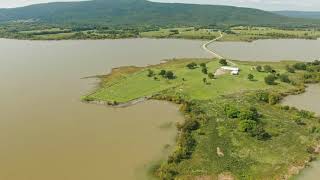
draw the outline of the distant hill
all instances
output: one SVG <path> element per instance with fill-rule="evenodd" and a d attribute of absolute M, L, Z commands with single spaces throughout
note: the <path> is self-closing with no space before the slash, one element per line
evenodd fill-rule
<path fill-rule="evenodd" d="M 297 25 L 301 25 L 320 24 L 319 21 L 309 20 L 304 20 L 286 17 L 276 14 L 256 9 L 227 6 L 207 5 L 182 4 L 174 3 L 161 3 L 151 2 L 144 0 L 92 0 L 94 1 L 70 2 L 65 2 L 42 4 L 33 5 L 25 7 L 10 9 L 0 9 L 0 22 L 17 21 L 37 21 L 45 23 L 64 24 L 74 24 L 79 25 L 83 24 L 110 25 L 197 25 L 209 25 L 213 24 L 234 25 L 270 25 L 274 26 Z"/>
<path fill-rule="evenodd" d="M 274 13 L 285 16 L 289 17 L 298 18 L 305 18 L 316 19 L 320 19 L 320 10 L 319 12 L 313 11 L 315 12 L 301 11 L 274 11 Z"/>

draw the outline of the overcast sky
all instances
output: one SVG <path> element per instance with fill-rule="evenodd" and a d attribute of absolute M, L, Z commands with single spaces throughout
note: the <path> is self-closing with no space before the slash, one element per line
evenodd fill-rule
<path fill-rule="evenodd" d="M 166 2 L 178 2 L 189 3 L 208 4 L 212 4 L 229 5 L 247 7 L 257 8 L 267 10 L 295 10 L 316 11 L 320 11 L 320 0 L 153 0 L 151 1 Z M 0 0 L 0 8 L 23 6 L 38 3 L 50 2 L 59 1 L 77 1 L 75 0 Z"/>

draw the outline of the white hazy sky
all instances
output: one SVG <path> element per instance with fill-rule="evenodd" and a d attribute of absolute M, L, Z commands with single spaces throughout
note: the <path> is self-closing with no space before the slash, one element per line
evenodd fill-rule
<path fill-rule="evenodd" d="M 153 0 L 151 1 L 166 2 L 176 2 L 187 3 L 208 4 L 212 4 L 229 5 L 247 7 L 257 8 L 267 10 L 295 10 L 316 11 L 320 11 L 320 0 Z M 75 0 L 0 0 L 0 8 L 16 7 L 20 6 L 24 6 L 32 4 L 49 2 L 60 1 L 77 1 Z"/>

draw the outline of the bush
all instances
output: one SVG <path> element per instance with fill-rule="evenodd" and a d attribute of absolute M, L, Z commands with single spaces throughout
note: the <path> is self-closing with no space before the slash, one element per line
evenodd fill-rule
<path fill-rule="evenodd" d="M 264 66 L 264 71 L 270 73 L 272 73 L 273 69 L 271 66 L 267 65 Z"/>
<path fill-rule="evenodd" d="M 275 83 L 276 77 L 272 74 L 270 74 L 264 78 L 266 84 L 270 85 L 274 85 Z"/>
<path fill-rule="evenodd" d="M 207 74 L 208 74 L 208 69 L 205 67 L 202 68 L 202 73 Z"/>
<path fill-rule="evenodd" d="M 256 69 L 259 73 L 260 72 L 262 71 L 262 68 L 259 64 L 257 67 L 256 65 Z"/>
<path fill-rule="evenodd" d="M 165 76 L 166 72 L 166 70 L 161 70 L 159 74 L 159 75 L 164 76 Z"/>
<path fill-rule="evenodd" d="M 256 96 L 258 100 L 264 102 L 268 103 L 269 101 L 269 93 L 264 91 L 261 91 L 257 93 Z"/>
<path fill-rule="evenodd" d="M 243 120 L 245 121 L 240 121 L 238 129 L 240 130 L 238 131 L 245 132 L 249 132 L 253 130 L 257 127 L 257 122 L 252 120 Z"/>
<path fill-rule="evenodd" d="M 268 99 L 269 99 L 269 103 L 270 105 L 274 105 L 278 103 L 280 101 L 281 97 L 279 94 L 274 93 L 270 93 Z"/>
<path fill-rule="evenodd" d="M 149 69 L 148 70 L 148 75 L 146 76 L 151 77 L 153 77 L 155 74 L 153 70 Z"/>
<path fill-rule="evenodd" d="M 174 73 L 171 71 L 167 71 L 165 74 L 165 78 L 170 79 L 174 79 L 175 77 Z"/>
<path fill-rule="evenodd" d="M 225 59 L 221 59 L 220 58 L 219 63 L 224 66 L 228 65 L 227 60 Z"/>
<path fill-rule="evenodd" d="M 239 114 L 239 118 L 242 120 L 252 120 L 257 121 L 259 117 L 259 115 L 257 109 L 255 107 L 251 107 L 248 109 L 242 110 Z"/>
<path fill-rule="evenodd" d="M 306 70 L 307 67 L 305 63 L 297 63 L 293 65 L 294 68 L 298 70 Z"/>
<path fill-rule="evenodd" d="M 190 120 L 185 121 L 185 122 L 181 128 L 182 131 L 185 132 L 191 132 L 189 131 L 197 130 L 200 126 L 200 125 L 198 121 L 189 119 Z"/>
<path fill-rule="evenodd" d="M 225 112 L 228 118 L 238 118 L 240 113 L 240 111 L 235 107 L 230 105 L 226 105 L 228 106 L 225 106 Z"/>
<path fill-rule="evenodd" d="M 187 67 L 190 69 L 194 69 L 197 68 L 197 64 L 193 62 L 188 64 L 187 63 Z"/>
<path fill-rule="evenodd" d="M 202 63 L 201 62 L 200 67 L 205 68 L 206 68 L 206 63 Z"/>
<path fill-rule="evenodd" d="M 290 83 L 290 80 L 287 74 L 281 74 L 279 77 L 280 81 L 287 83 Z"/>
<path fill-rule="evenodd" d="M 295 73 L 295 69 L 292 67 L 288 65 L 286 67 L 287 72 L 291 73 Z"/>
<path fill-rule="evenodd" d="M 208 76 L 210 79 L 214 79 L 215 77 L 213 73 L 209 73 Z"/>
<path fill-rule="evenodd" d="M 248 74 L 248 79 L 251 81 L 253 81 L 254 77 L 252 74 Z"/>

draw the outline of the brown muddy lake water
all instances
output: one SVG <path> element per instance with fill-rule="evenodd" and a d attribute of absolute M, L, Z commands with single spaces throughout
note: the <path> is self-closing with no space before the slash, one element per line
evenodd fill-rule
<path fill-rule="evenodd" d="M 163 59 L 178 57 L 209 57 L 200 49 L 202 41 L 137 39 L 131 40 L 82 41 L 23 41 L 0 39 L 0 46 L 0 87 L 0 180 L 60 180 L 147 179 L 145 175 L 147 166 L 165 156 L 164 147 L 168 144 L 173 144 L 176 133 L 174 122 L 183 120 L 177 106 L 165 102 L 151 101 L 139 104 L 131 107 L 119 109 L 96 105 L 82 103 L 79 98 L 94 88 L 97 82 L 93 80 L 82 80 L 81 77 L 107 73 L 114 67 L 126 65 L 143 65 L 159 63 Z M 172 123 L 172 127 L 164 129 L 159 127 Z"/>
<path fill-rule="evenodd" d="M 284 99 L 283 104 L 296 107 L 300 109 L 308 110 L 316 113 L 317 116 L 320 116 L 320 84 L 312 84 L 314 85 L 309 85 L 307 89 L 306 88 L 306 92 L 300 95 L 289 96 Z M 319 180 L 320 178 L 320 160 L 312 162 L 310 167 L 302 171 L 302 173 L 295 178 L 293 179 L 302 180 Z"/>
<path fill-rule="evenodd" d="M 311 61 L 320 58 L 320 40 L 314 40 L 292 39 L 281 39 L 277 40 L 258 40 L 250 43 L 246 42 L 216 42 L 209 45 L 209 49 L 212 49 L 219 54 L 226 58 L 229 58 L 237 60 L 267 61 L 274 60 L 272 61 L 287 60 L 300 60 Z"/>
<path fill-rule="evenodd" d="M 192 57 L 211 57 L 200 48 L 204 41 L 137 39 L 86 41 L 25 41 L 0 39 L 0 160 L 0 180 L 90 180 L 113 179 L 125 180 L 130 179 L 147 179 L 146 174 L 147 167 L 154 162 L 164 158 L 168 152 L 163 148 L 168 144 L 173 145 L 176 134 L 174 123 L 183 119 L 176 106 L 167 102 L 150 101 L 126 108 L 114 108 L 97 105 L 81 103 L 80 97 L 92 90 L 98 84 L 96 80 L 81 79 L 82 77 L 108 73 L 112 68 L 127 65 L 134 65 L 141 66 L 159 63 L 162 59 Z M 170 128 L 160 128 L 171 123 Z M 249 53 L 252 49 L 247 52 L 242 51 L 239 55 Z M 308 55 L 308 47 L 304 55 Z M 228 48 L 229 44 L 228 43 L 223 49 Z M 273 42 L 276 47 L 278 41 Z M 311 50 L 314 45 L 310 44 Z M 273 56 L 269 56 L 271 61 Z"/>

